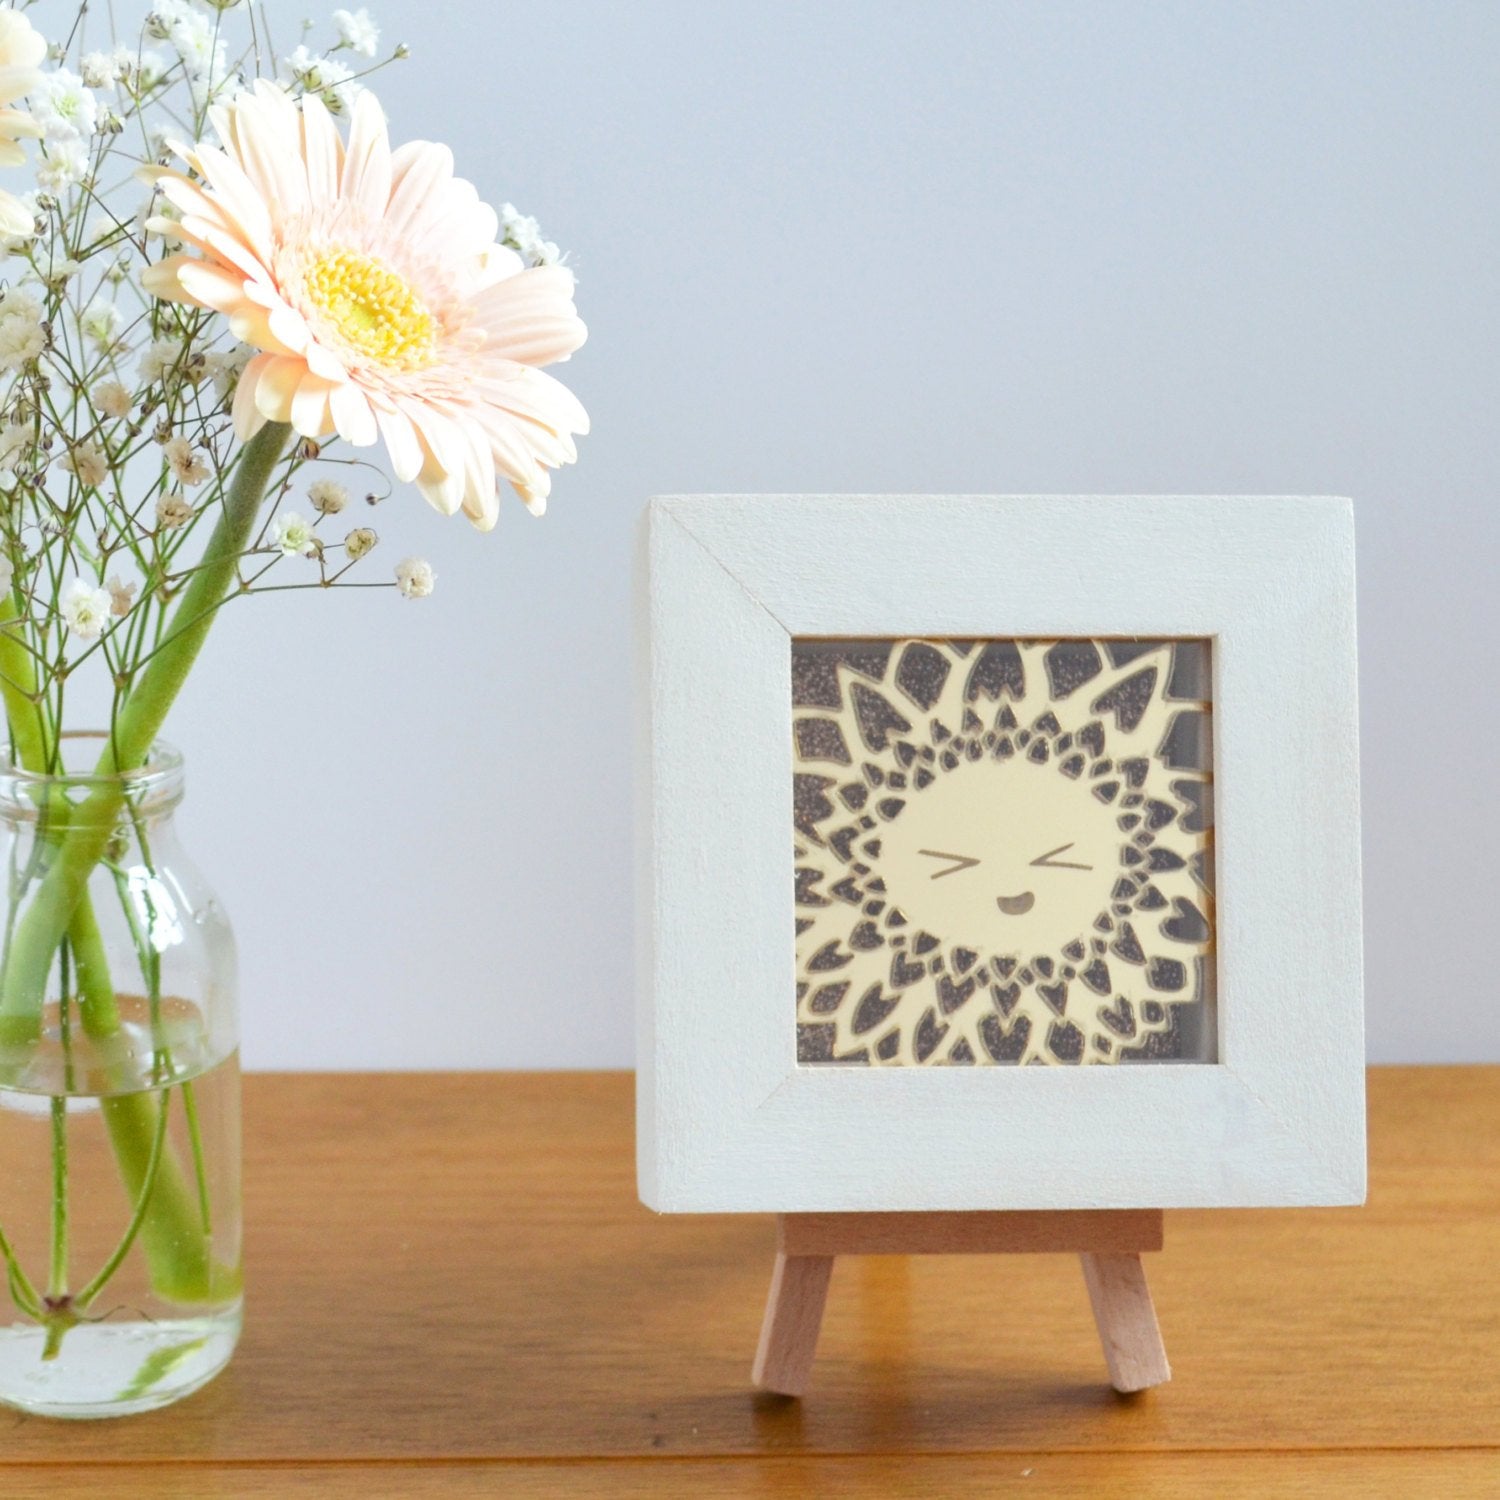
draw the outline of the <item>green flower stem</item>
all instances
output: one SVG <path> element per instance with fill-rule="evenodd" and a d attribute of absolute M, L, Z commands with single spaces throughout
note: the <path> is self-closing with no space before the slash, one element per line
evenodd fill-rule
<path fill-rule="evenodd" d="M 53 1192 L 50 1265 L 48 1292 L 50 1298 L 65 1298 L 68 1288 L 68 1194 L 67 1101 L 65 1097 L 53 1097 L 50 1102 L 53 1169 Z"/>
<path fill-rule="evenodd" d="M 213 1262 L 209 1240 L 200 1226 L 200 1209 L 189 1180 L 173 1151 L 160 1145 L 168 1098 L 166 1089 L 155 1092 L 124 1092 L 101 1097 L 100 1105 L 126 1192 L 137 1207 L 131 1240 L 138 1230 L 154 1288 L 163 1296 L 182 1302 L 211 1301 L 233 1293 L 239 1287 L 239 1270 Z M 68 935 L 76 963 L 82 1024 L 93 1041 L 107 1040 L 119 1031 L 120 1020 L 106 955 L 91 903 L 86 897 L 75 913 Z M 99 1289 L 91 1283 L 91 1297 Z"/>
<path fill-rule="evenodd" d="M 235 578 L 239 558 L 248 546 L 262 497 L 290 432 L 286 424 L 269 424 L 245 446 L 204 555 L 182 595 L 164 639 L 116 719 L 95 773 L 105 780 L 60 822 L 54 858 L 13 934 L 0 979 L 0 1045 L 30 1044 L 38 1041 L 51 956 L 68 937 L 77 968 L 80 1021 L 92 1040 L 110 1038 L 121 1028 L 116 995 L 87 887 L 90 875 L 107 849 L 125 799 L 118 774 L 143 764 Z M 136 1206 L 129 1237 L 141 1236 L 155 1290 L 177 1301 L 213 1300 L 239 1289 L 239 1269 L 214 1264 L 208 1239 L 194 1221 L 199 1210 L 175 1156 L 163 1147 L 166 1101 L 141 1092 L 107 1096 L 100 1102 L 125 1185 Z M 0 681 L 14 744 L 22 764 L 39 771 L 47 769 L 47 725 L 35 693 L 34 664 L 14 629 L 0 629 Z M 21 619 L 19 603 L 12 594 L 10 620 Z M 49 1345 L 65 1331 L 49 1329 Z"/>
<path fill-rule="evenodd" d="M 5 1263 L 9 1287 L 14 1303 L 30 1316 L 39 1319 L 44 1315 L 39 1294 L 27 1276 L 7 1236 L 0 1229 L 0 1257 Z"/>
<path fill-rule="evenodd" d="M 194 1168 L 202 1230 L 207 1237 L 212 1235 L 212 1213 L 202 1134 L 194 1087 L 192 1080 L 185 1080 L 180 1085 Z"/>
<path fill-rule="evenodd" d="M 47 873 L 16 930 L 0 986 L 0 1045 L 22 1045 L 39 1039 L 46 977 L 52 956 L 85 892 L 89 876 L 106 850 L 124 800 L 119 773 L 142 765 L 206 638 L 214 615 L 234 580 L 238 560 L 248 544 L 262 496 L 291 429 L 286 424 L 268 424 L 245 446 L 203 558 L 183 593 L 164 640 L 116 718 L 110 738 L 94 773 L 105 779 L 70 814 L 70 826 Z"/>
<path fill-rule="evenodd" d="M 13 588 L 0 602 L 9 623 L 0 633 L 0 688 L 16 752 L 21 765 L 35 771 L 44 771 L 48 760 L 48 729 L 45 712 L 36 690 L 35 664 L 28 648 L 18 632 L 18 625 L 24 614 L 18 592 Z"/>
<path fill-rule="evenodd" d="M 148 1226 L 151 1211 L 158 1201 L 152 1189 L 158 1181 L 166 1140 L 170 1092 L 164 1089 L 156 1116 L 150 1147 L 150 1154 L 145 1167 L 143 1188 L 137 1196 L 134 1211 L 125 1231 L 114 1251 L 96 1275 L 78 1294 L 76 1305 L 79 1310 L 86 1311 L 123 1263 L 138 1235 Z"/>

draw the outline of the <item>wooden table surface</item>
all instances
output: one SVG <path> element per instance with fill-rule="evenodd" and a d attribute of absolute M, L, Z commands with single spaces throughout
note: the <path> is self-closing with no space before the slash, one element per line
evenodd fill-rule
<path fill-rule="evenodd" d="M 1361 1210 L 1168 1213 L 1165 1250 L 1148 1264 L 1175 1380 L 1135 1399 L 1110 1392 L 1076 1259 L 1061 1256 L 869 1258 L 836 1267 L 812 1389 L 803 1403 L 752 1395 L 747 1382 L 773 1252 L 770 1217 L 654 1217 L 635 1201 L 630 1076 L 622 1074 L 252 1076 L 247 1082 L 248 1317 L 244 1343 L 226 1375 L 176 1409 L 119 1422 L 67 1425 L 0 1411 L 0 1495 L 212 1500 L 216 1497 L 697 1496 L 1215 1496 L 1500 1497 L 1500 1068 L 1372 1070 L 1370 1204 Z"/>

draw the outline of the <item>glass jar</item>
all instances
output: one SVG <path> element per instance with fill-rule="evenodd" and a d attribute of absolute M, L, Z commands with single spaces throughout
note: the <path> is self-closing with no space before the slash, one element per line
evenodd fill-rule
<path fill-rule="evenodd" d="M 5 874 L 3 946 L 0 950 L 0 1251 L 9 1294 L 0 1293 L 0 1401 L 34 1413 L 73 1418 L 118 1415 L 164 1406 L 199 1388 L 227 1364 L 242 1323 L 240 1119 L 235 947 L 230 925 L 213 892 L 179 844 L 173 816 L 185 789 L 182 758 L 159 742 L 142 770 L 93 775 L 105 736 L 73 735 L 63 737 L 64 764 L 55 775 L 32 774 L 0 756 L 0 858 Z"/>

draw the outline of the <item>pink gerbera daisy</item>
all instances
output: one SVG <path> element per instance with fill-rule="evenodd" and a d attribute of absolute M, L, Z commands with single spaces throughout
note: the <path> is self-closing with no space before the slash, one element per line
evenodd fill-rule
<path fill-rule="evenodd" d="M 394 471 L 447 515 L 460 508 L 483 530 L 495 523 L 497 477 L 507 478 L 533 513 L 544 510 L 551 468 L 577 458 L 571 434 L 587 432 L 588 418 L 573 394 L 537 367 L 567 358 L 587 335 L 572 302 L 573 278 L 562 266 L 525 267 L 516 253 L 497 242 L 498 219 L 469 182 L 453 176 L 451 152 L 442 145 L 418 140 L 391 150 L 382 111 L 368 90 L 355 100 L 347 149 L 325 106 L 312 94 L 298 102 L 265 80 L 209 113 L 223 147 L 176 148 L 196 176 L 160 169 L 153 176 L 182 219 L 151 221 L 198 252 L 171 255 L 147 270 L 145 282 L 153 294 L 225 313 L 236 336 L 260 350 L 241 374 L 232 406 L 236 431 L 245 440 L 270 419 L 315 439 L 334 432 L 357 447 L 385 441 Z"/>

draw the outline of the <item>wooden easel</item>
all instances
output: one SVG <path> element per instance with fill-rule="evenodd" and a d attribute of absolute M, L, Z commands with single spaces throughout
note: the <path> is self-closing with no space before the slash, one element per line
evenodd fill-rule
<path fill-rule="evenodd" d="M 835 1256 L 857 1254 L 1078 1253 L 1113 1388 L 1121 1392 L 1139 1391 L 1170 1380 L 1170 1370 L 1140 1256 L 1163 1248 L 1162 1210 L 1094 1211 L 892 1212 L 800 1213 L 778 1215 L 778 1250 L 752 1376 L 757 1388 L 790 1396 L 802 1396 L 808 1384 Z"/>

